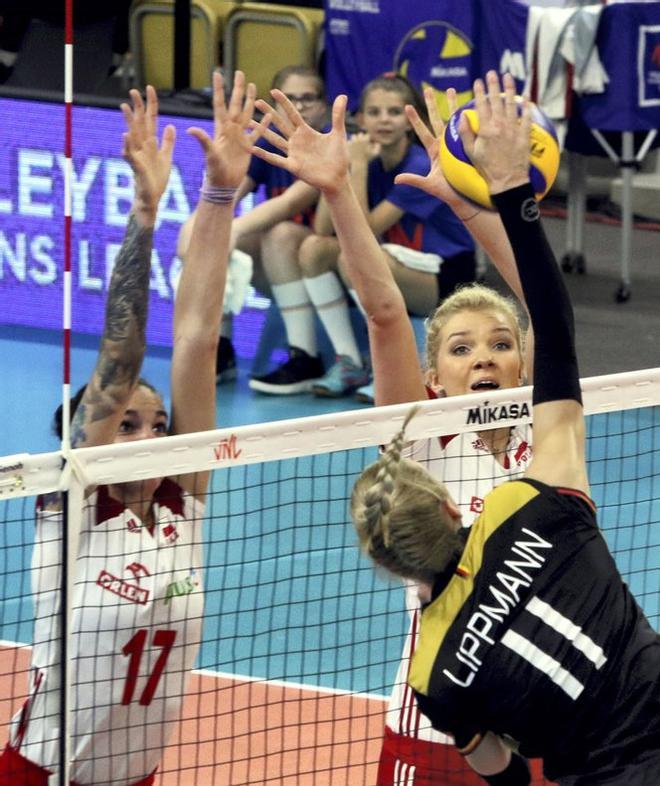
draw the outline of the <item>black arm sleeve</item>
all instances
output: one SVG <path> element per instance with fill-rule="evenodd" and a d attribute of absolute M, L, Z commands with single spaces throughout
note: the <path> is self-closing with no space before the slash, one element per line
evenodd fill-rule
<path fill-rule="evenodd" d="M 578 365 L 575 348 L 573 311 L 566 287 L 540 221 L 540 213 L 530 184 L 525 184 L 491 197 L 499 212 L 512 247 L 522 286 L 534 331 L 535 342 L 533 404 L 552 401 L 570 399 L 581 402 Z"/>

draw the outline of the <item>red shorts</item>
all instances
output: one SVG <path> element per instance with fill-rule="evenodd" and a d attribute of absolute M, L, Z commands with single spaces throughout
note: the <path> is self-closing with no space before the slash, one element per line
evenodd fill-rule
<path fill-rule="evenodd" d="M 15 749 L 7 745 L 0 756 L 0 786 L 49 786 L 50 771 L 32 762 L 23 756 Z M 132 786 L 152 786 L 155 782 L 155 772 L 136 783 Z M 71 786 L 80 786 L 74 782 L 71 782 Z"/>
<path fill-rule="evenodd" d="M 472 770 L 454 746 L 430 742 L 394 733 L 390 728 L 385 727 L 383 744 L 381 750 L 376 786 L 484 786 L 484 780 Z M 529 760 L 532 778 L 532 786 L 553 785 L 548 781 L 544 780 L 542 775 L 541 760 Z"/>

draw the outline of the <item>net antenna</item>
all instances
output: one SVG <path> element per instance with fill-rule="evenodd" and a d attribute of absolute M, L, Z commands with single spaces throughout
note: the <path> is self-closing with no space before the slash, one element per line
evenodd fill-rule
<path fill-rule="evenodd" d="M 61 451 L 65 469 L 71 469 L 70 401 L 71 337 L 71 314 L 72 284 L 71 280 L 72 232 L 72 129 L 74 28 L 73 23 L 73 0 L 65 0 L 64 71 L 64 104 L 65 112 L 64 145 L 64 246 L 63 269 L 63 374 L 62 397 L 62 430 Z M 82 490 L 75 494 L 62 490 L 62 563 L 63 569 L 61 607 L 61 681 L 62 689 L 60 709 L 59 784 L 65 786 L 70 783 L 71 744 L 73 727 L 71 708 L 72 684 L 72 667 L 69 656 L 69 644 L 71 640 L 73 585 L 75 565 L 78 548 Z M 71 520 L 70 511 L 79 505 L 77 520 Z"/>

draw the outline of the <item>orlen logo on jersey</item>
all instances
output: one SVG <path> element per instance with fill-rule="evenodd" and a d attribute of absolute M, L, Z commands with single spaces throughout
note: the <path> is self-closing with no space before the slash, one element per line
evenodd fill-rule
<path fill-rule="evenodd" d="M 231 460 L 235 460 L 242 454 L 242 449 L 238 449 L 236 435 L 232 434 L 231 436 L 220 441 L 213 449 L 214 455 L 216 460 L 222 460 L 226 459 Z"/>
<path fill-rule="evenodd" d="M 140 577 L 151 575 L 145 566 L 136 562 L 134 562 L 126 566 L 125 570 L 132 573 L 136 583 L 132 583 L 123 579 L 114 576 L 104 569 L 100 572 L 96 582 L 98 586 L 109 591 L 125 600 L 141 605 L 145 605 L 149 598 L 150 593 L 148 589 L 139 586 Z"/>

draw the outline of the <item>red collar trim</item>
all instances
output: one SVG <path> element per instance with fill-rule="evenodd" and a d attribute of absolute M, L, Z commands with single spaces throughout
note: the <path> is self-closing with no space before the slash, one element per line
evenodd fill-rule
<path fill-rule="evenodd" d="M 592 499 L 582 491 L 576 489 L 557 487 L 556 489 L 558 493 L 563 494 L 569 496 L 573 496 L 582 499 L 593 511 L 594 513 L 598 512 L 596 506 Z"/>
<path fill-rule="evenodd" d="M 183 492 L 180 486 L 169 478 L 165 478 L 155 491 L 153 499 L 159 506 L 167 507 L 173 514 L 183 516 L 184 508 Z M 124 512 L 125 506 L 110 495 L 107 486 L 103 485 L 98 487 L 97 492 L 96 525 L 120 515 Z"/>

